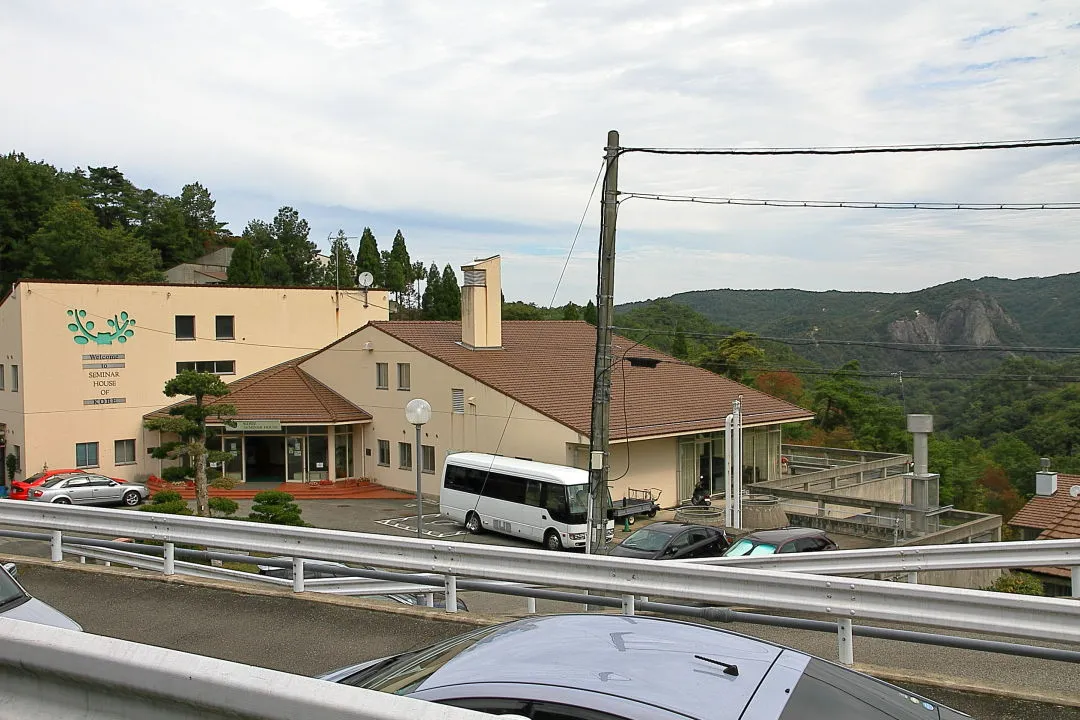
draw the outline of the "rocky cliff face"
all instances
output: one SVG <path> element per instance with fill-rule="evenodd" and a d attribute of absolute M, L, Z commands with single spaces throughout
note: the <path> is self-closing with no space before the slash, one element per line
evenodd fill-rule
<path fill-rule="evenodd" d="M 895 342 L 934 345 L 964 345 L 987 346 L 1002 345 L 995 329 L 1005 326 L 1012 328 L 1018 327 L 992 297 L 980 295 L 956 299 L 948 305 L 939 317 L 935 319 L 924 313 L 916 311 L 915 317 L 898 319 L 888 325 L 889 338 Z"/>

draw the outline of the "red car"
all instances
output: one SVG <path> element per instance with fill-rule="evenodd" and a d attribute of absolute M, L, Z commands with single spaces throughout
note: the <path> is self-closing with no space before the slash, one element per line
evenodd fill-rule
<path fill-rule="evenodd" d="M 53 469 L 35 474 L 22 481 L 16 481 L 12 482 L 9 498 L 17 500 L 28 500 L 30 488 L 41 485 L 49 479 L 55 476 L 64 474 L 85 472 L 83 469 Z M 119 482 L 124 482 L 123 480 L 116 478 L 111 478 Z"/>

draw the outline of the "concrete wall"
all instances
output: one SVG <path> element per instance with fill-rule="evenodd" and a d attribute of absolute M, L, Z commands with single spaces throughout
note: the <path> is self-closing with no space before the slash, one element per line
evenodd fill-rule
<path fill-rule="evenodd" d="M 817 490 L 826 494 L 840 496 L 845 499 L 868 500 L 899 503 L 905 501 L 906 478 L 900 475 L 881 479 L 869 480 L 857 484 L 843 485 L 835 490 Z M 840 482 L 851 482 L 850 478 Z"/>
<path fill-rule="evenodd" d="M 23 418 L 24 397 L 23 324 L 21 314 L 21 302 L 18 294 L 13 292 L 0 306 L 0 363 L 3 367 L 0 395 L 0 424 L 4 425 L 6 440 L 5 449 L 0 461 L 3 468 L 3 477 L 7 479 L 6 470 L 6 455 L 14 452 L 13 447 L 18 446 L 22 468 L 26 469 L 26 436 Z M 12 383 L 12 367 L 18 367 L 19 387 L 17 392 Z M 24 472 L 18 472 L 16 479 L 25 477 Z"/>
<path fill-rule="evenodd" d="M 356 293 L 340 293 L 325 289 L 154 285 L 108 285 L 21 282 L 0 309 L 3 318 L 18 317 L 0 325 L 0 352 L 17 347 L 20 321 L 25 329 L 21 355 L 23 408 L 20 415 L 24 428 L 23 468 L 28 475 L 47 467 L 75 467 L 77 443 L 98 442 L 98 471 L 128 480 L 158 467 L 147 455 L 148 438 L 142 428 L 142 415 L 174 402 L 162 393 L 165 382 L 176 375 L 178 362 L 233 361 L 234 374 L 221 376 L 228 382 L 325 346 L 373 319 L 387 319 L 386 291 L 369 291 L 367 308 Z M 135 463 L 118 465 L 114 454 L 115 441 L 135 439 Z M 195 340 L 176 339 L 175 316 L 195 315 Z M 234 339 L 216 339 L 215 318 L 219 315 L 234 316 Z M 131 335 L 121 342 L 110 322 L 126 324 Z"/>

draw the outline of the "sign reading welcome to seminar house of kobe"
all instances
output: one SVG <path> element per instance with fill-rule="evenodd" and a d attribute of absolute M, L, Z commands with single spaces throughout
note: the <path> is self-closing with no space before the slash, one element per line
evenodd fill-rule
<path fill-rule="evenodd" d="M 124 353 L 82 353 L 82 369 L 87 372 L 91 397 L 83 400 L 83 405 L 109 405 L 126 403 L 126 398 L 118 395 L 122 371 L 126 366 Z M 134 334 L 135 320 L 125 311 L 106 320 L 106 329 L 97 329 L 95 321 L 86 319 L 87 314 L 85 310 L 74 309 L 66 312 L 71 321 L 66 327 L 74 334 L 73 341 L 79 345 L 89 345 L 108 346 L 114 343 L 125 344 Z"/>

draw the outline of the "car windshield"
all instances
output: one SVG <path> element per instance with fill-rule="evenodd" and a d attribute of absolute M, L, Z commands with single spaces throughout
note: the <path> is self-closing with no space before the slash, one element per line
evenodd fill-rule
<path fill-rule="evenodd" d="M 730 557 L 767 555 L 776 553 L 777 547 L 772 544 L 758 542 L 745 538 L 738 541 L 725 552 L 723 556 Z"/>
<path fill-rule="evenodd" d="M 646 528 L 642 528 L 631 535 L 621 542 L 621 546 L 627 549 L 654 552 L 661 550 L 667 544 L 671 537 L 669 534 Z"/>
<path fill-rule="evenodd" d="M 9 575 L 6 571 L 0 569 L 0 608 L 14 601 L 23 599 L 25 594 L 18 585 Z"/>
<path fill-rule="evenodd" d="M 566 486 L 567 495 L 569 499 L 569 506 L 571 515 L 580 514 L 584 515 L 588 510 L 588 483 L 571 485 Z"/>
<path fill-rule="evenodd" d="M 502 626 L 497 625 L 482 628 L 474 632 L 455 637 L 426 649 L 399 655 L 365 669 L 341 681 L 346 684 L 374 690 L 398 694 L 407 694 L 413 691 L 430 676 L 455 657 L 500 628 Z"/>

